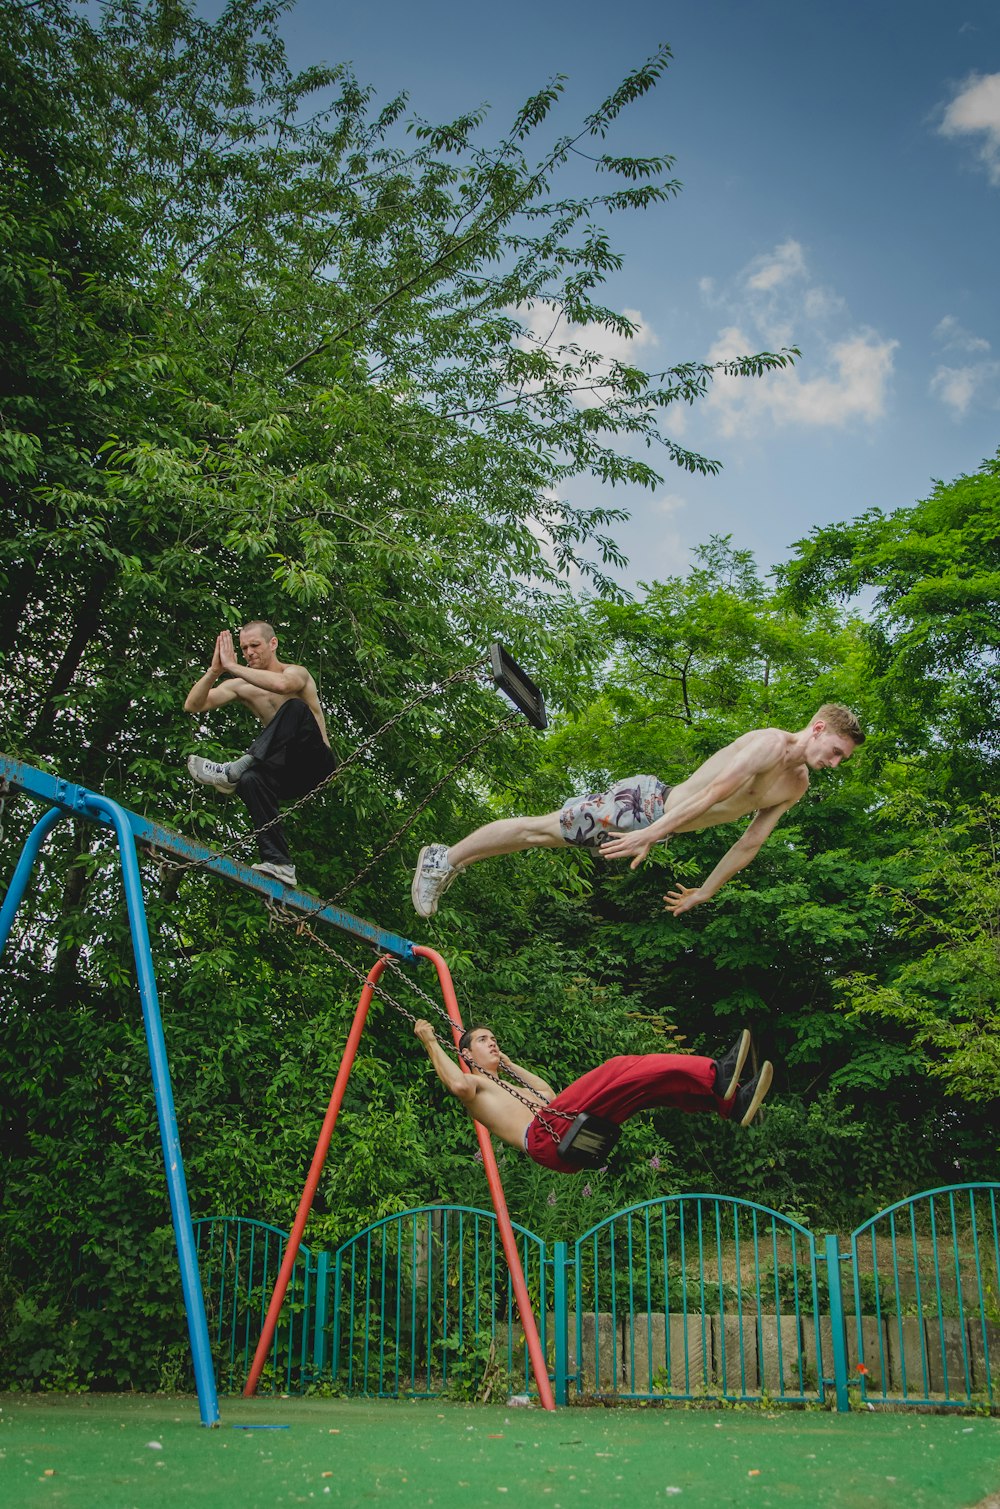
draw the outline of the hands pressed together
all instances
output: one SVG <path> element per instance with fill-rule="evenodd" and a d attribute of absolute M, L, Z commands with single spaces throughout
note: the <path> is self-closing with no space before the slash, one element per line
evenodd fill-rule
<path fill-rule="evenodd" d="M 232 633 L 227 630 L 221 632 L 217 637 L 213 653 L 212 669 L 220 673 L 224 671 L 231 673 L 239 670 Z"/>

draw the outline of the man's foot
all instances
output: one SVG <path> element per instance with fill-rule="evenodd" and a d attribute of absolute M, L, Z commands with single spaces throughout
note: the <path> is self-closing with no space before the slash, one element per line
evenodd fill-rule
<path fill-rule="evenodd" d="M 421 917 L 429 917 L 435 914 L 441 898 L 457 876 L 461 873 L 463 867 L 454 867 L 449 862 L 447 845 L 433 844 L 421 848 L 411 888 L 411 897 L 414 908 Z"/>
<path fill-rule="evenodd" d="M 728 1101 L 735 1095 L 739 1086 L 739 1081 L 750 1050 L 751 1038 L 749 1029 L 743 1029 L 739 1037 L 725 1056 L 716 1060 L 716 1094 Z"/>
<path fill-rule="evenodd" d="M 229 780 L 228 765 L 211 761 L 199 756 L 193 755 L 188 758 L 187 767 L 191 778 L 196 782 L 208 785 L 225 794 L 232 793 L 236 788 L 235 783 Z"/>
<path fill-rule="evenodd" d="M 773 1075 L 773 1067 L 769 1061 L 764 1061 L 756 1077 L 738 1090 L 735 1096 L 731 1119 L 738 1122 L 740 1126 L 748 1126 L 754 1119 L 770 1087 Z"/>
<path fill-rule="evenodd" d="M 296 886 L 296 873 L 294 865 L 274 862 L 260 862 L 251 867 L 256 872 L 271 877 L 289 886 Z"/>

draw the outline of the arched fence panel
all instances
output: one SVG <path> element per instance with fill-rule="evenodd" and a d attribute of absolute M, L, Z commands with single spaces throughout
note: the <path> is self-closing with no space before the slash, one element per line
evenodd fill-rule
<path fill-rule="evenodd" d="M 329 1335 L 329 1379 L 347 1392 L 386 1397 L 425 1397 L 443 1393 L 460 1398 L 486 1398 L 533 1391 L 530 1362 L 494 1213 L 466 1207 L 433 1205 L 382 1218 L 345 1243 L 334 1254 L 330 1320 L 324 1323 Z M 544 1242 L 515 1223 L 513 1227 L 533 1309 L 540 1317 L 540 1339 L 545 1352 L 549 1298 Z"/>
<path fill-rule="evenodd" d="M 976 1183 L 929 1190 L 882 1210 L 848 1236 L 818 1238 L 799 1222 L 749 1200 L 705 1194 L 674 1194 L 629 1207 L 598 1223 L 573 1243 L 546 1243 L 516 1222 L 513 1228 L 556 1399 L 827 1403 L 844 1410 L 866 1403 L 887 1408 L 932 1407 L 1000 1410 L 1000 1183 Z M 430 1205 L 394 1214 L 367 1226 L 331 1254 L 300 1249 L 263 1382 L 283 1394 L 316 1387 L 354 1395 L 498 1400 L 537 1392 L 494 1213 L 464 1206 Z M 256 1221 L 219 1218 L 194 1222 L 218 1384 L 224 1392 L 240 1392 L 288 1234 Z"/>
<path fill-rule="evenodd" d="M 256 1220 L 218 1216 L 193 1222 L 217 1382 L 221 1391 L 235 1394 L 242 1390 L 272 1290 L 285 1253 L 289 1233 Z M 325 1267 L 325 1257 L 319 1264 L 310 1249 L 300 1248 L 279 1326 L 275 1333 L 261 1385 L 264 1392 L 300 1393 L 312 1382 L 316 1370 L 313 1352 L 318 1271 Z"/>
<path fill-rule="evenodd" d="M 822 1396 L 823 1367 L 815 1243 L 810 1231 L 769 1208 L 740 1199 L 687 1193 L 645 1202 L 610 1216 L 579 1238 L 573 1250 L 569 1287 L 575 1291 L 576 1350 L 569 1363 L 577 1396 L 593 1394 L 628 1399 L 816 1400 Z"/>
<path fill-rule="evenodd" d="M 865 1401 L 914 1405 L 995 1407 L 1000 1387 L 1000 1184 L 979 1183 L 933 1189 L 895 1204 L 864 1223 L 850 1236 L 854 1314 L 846 1317 L 851 1358 Z"/>

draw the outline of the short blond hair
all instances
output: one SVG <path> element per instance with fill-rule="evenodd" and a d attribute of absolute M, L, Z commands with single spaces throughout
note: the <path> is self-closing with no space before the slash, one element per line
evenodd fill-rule
<path fill-rule="evenodd" d="M 252 620 L 242 626 L 240 633 L 247 632 L 252 629 L 261 629 L 264 633 L 264 637 L 268 639 L 275 639 L 277 638 L 274 628 L 269 622 L 261 620 Z"/>
<path fill-rule="evenodd" d="M 857 717 L 852 710 L 844 705 L 836 703 L 825 703 L 819 708 L 812 721 L 822 720 L 834 732 L 852 741 L 855 746 L 860 746 L 865 742 L 866 736 Z"/>

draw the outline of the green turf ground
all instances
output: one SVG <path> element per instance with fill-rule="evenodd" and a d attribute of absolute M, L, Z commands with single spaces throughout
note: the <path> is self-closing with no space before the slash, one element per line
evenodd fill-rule
<path fill-rule="evenodd" d="M 1000 1506 L 1000 1420 L 951 1416 L 645 1408 L 543 1410 L 420 1402 L 316 1400 L 223 1400 L 221 1428 L 204 1430 L 193 1398 L 0 1395 L 0 1503 L 13 1509 L 59 1504 L 74 1509 L 155 1509 L 162 1505 L 265 1506 L 295 1504 L 524 1505 L 577 1509 L 582 1504 L 636 1508 L 671 1501 L 683 1506 L 828 1506 L 957 1509 L 988 1503 Z"/>

